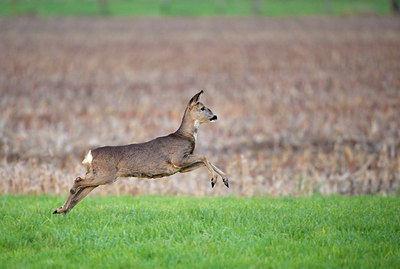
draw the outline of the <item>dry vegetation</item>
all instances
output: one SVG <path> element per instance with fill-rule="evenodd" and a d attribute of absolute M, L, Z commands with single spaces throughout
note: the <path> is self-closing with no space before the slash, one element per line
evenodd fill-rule
<path fill-rule="evenodd" d="M 345 17 L 339 18 L 266 19 L 85 19 L 81 18 L 53 19 L 18 18 L 0 20 L 0 193 L 45 193 L 66 195 L 74 178 L 85 173 L 84 167 L 80 163 L 87 150 L 102 145 L 116 145 L 145 141 L 173 131 L 178 127 L 186 101 L 199 89 L 205 89 L 204 101 L 219 117 L 218 123 L 201 126 L 197 151 L 207 154 L 213 162 L 230 174 L 231 189 L 225 189 L 221 181 L 212 191 L 207 171 L 203 169 L 158 180 L 123 179 L 112 185 L 99 188 L 96 193 L 219 195 L 274 195 L 331 194 L 400 193 L 400 19 L 393 17 Z"/>

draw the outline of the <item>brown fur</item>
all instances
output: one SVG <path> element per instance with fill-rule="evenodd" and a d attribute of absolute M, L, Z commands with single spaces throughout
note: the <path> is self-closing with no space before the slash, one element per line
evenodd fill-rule
<path fill-rule="evenodd" d="M 197 129 L 199 124 L 216 120 L 216 116 L 198 100 L 203 91 L 201 91 L 192 98 L 187 106 L 179 129 L 174 133 L 143 143 L 118 146 L 109 146 L 97 148 L 88 153 L 92 155 L 92 161 L 85 161 L 88 170 L 84 179 L 78 177 L 71 188 L 69 197 L 63 206 L 53 212 L 54 214 L 59 213 L 67 213 L 82 199 L 98 186 L 112 183 L 116 181 L 118 177 L 135 177 L 156 178 L 168 176 L 172 175 L 178 172 L 183 173 L 205 166 L 208 170 L 211 176 L 211 183 L 213 187 L 217 180 L 216 172 L 221 176 L 226 186 L 229 187 L 228 180 L 225 173 L 209 162 L 205 156 L 193 154 L 195 148 L 196 142 Z"/>

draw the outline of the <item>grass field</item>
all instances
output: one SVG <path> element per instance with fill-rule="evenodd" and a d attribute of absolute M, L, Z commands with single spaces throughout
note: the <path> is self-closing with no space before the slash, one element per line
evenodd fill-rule
<path fill-rule="evenodd" d="M 305 198 L 198 198 L 147 196 L 143 197 L 99 197 L 86 199 L 65 217 L 50 214 L 64 199 L 52 196 L 0 196 L 0 268 L 93 268 L 97 267 L 118 268 L 134 267 L 139 268 L 301 268 L 309 267 L 324 268 L 398 268 L 400 261 L 400 199 L 396 197 L 362 196 L 358 197 L 320 196 Z"/>
<path fill-rule="evenodd" d="M 103 1 L 108 3 L 104 5 L 98 4 L 102 1 L 91 0 L 82 1 L 76 0 L 45 0 L 37 1 L 25 0 L 13 1 L 0 1 L 0 15 L 32 14 L 44 16 L 75 15 L 97 15 L 126 16 L 218 16 L 222 15 L 235 16 L 247 16 L 251 15 L 274 16 L 296 16 L 330 14 L 340 15 L 353 14 L 369 14 L 373 13 L 386 14 L 390 12 L 390 0 L 334 0 L 330 1 L 322 0 L 315 0 L 311 1 L 303 0 L 288 0 L 284 1 L 270 0 L 253 1 L 245 0 L 221 0 L 217 1 L 213 0 L 196 1 L 178 0 L 152 0 L 148 1 L 138 0 L 134 1 L 122 0 Z"/>

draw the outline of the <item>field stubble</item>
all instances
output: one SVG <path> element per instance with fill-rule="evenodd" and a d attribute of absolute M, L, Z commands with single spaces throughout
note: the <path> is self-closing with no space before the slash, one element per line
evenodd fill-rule
<path fill-rule="evenodd" d="M 380 193 L 389 194 L 399 193 L 400 173 L 400 21 L 398 17 L 366 17 L 275 19 L 136 19 L 64 18 L 44 19 L 28 18 L 0 19 L 0 194 L 43 193 L 65 195 L 75 177 L 86 173 L 80 162 L 87 150 L 102 145 L 118 145 L 145 141 L 174 131 L 178 126 L 188 99 L 199 89 L 205 89 L 204 102 L 220 117 L 217 123 L 202 126 L 196 151 L 209 155 L 210 160 L 228 172 L 232 189 L 226 190 L 220 182 L 212 191 L 207 172 L 203 169 L 158 180 L 124 179 L 110 186 L 99 188 L 97 194 L 130 194 L 236 195 L 247 196 L 257 195 L 354 194 Z"/>

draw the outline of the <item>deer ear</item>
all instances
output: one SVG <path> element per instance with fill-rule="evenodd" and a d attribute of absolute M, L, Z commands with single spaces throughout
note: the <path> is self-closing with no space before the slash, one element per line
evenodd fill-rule
<path fill-rule="evenodd" d="M 202 90 L 200 92 L 193 96 L 189 102 L 190 107 L 191 106 L 198 102 L 199 99 L 201 94 L 205 92 Z"/>

